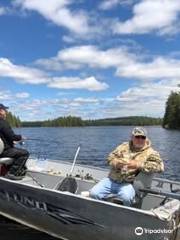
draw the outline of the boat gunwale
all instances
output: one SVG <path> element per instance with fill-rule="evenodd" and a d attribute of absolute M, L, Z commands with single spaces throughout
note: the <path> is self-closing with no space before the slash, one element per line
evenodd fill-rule
<path fill-rule="evenodd" d="M 87 168 L 99 170 L 104 172 L 108 172 L 109 171 L 109 167 L 105 168 L 107 167 L 101 168 L 103 167 L 93 166 L 84 164 L 84 165 L 76 163 L 75 167 L 76 169 L 76 166 L 84 168 Z M 63 164 L 67 165 L 72 166 L 72 162 L 61 160 L 57 160 L 47 159 L 44 161 L 51 162 L 56 162 L 58 164 Z M 27 164 L 30 160 L 33 161 L 37 161 L 37 160 L 33 158 L 29 158 L 31 159 L 28 159 Z"/>

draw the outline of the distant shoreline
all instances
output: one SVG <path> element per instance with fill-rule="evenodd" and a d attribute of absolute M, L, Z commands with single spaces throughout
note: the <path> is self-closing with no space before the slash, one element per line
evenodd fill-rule
<path fill-rule="evenodd" d="M 97 125 L 99 126 L 95 125 L 90 125 L 92 126 L 21 126 L 16 128 L 79 128 L 77 127 L 81 128 L 80 127 L 84 128 L 91 127 L 134 127 L 138 126 L 145 127 L 160 127 L 164 128 L 161 125 Z M 167 129 L 165 128 L 167 130 L 173 130 L 171 129 Z M 174 130 L 176 130 L 176 129 L 172 129 Z"/>
<path fill-rule="evenodd" d="M 162 118 L 156 118 L 141 116 L 131 116 L 127 117 L 111 118 L 100 119 L 90 120 L 83 120 L 79 117 L 69 116 L 65 117 L 60 117 L 55 119 L 42 121 L 27 121 L 21 122 L 21 127 L 77 127 L 98 126 L 162 126 Z"/>

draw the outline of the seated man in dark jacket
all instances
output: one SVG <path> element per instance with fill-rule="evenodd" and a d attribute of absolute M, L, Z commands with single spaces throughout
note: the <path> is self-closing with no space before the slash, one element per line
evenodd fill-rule
<path fill-rule="evenodd" d="M 10 167 L 6 177 L 11 179 L 14 180 L 19 180 L 23 178 L 23 173 L 26 169 L 25 165 L 27 160 L 29 156 L 29 152 L 24 149 L 22 149 L 14 147 L 14 142 L 23 140 L 24 138 L 20 135 L 16 135 L 13 131 L 9 124 L 6 120 L 7 111 L 8 107 L 7 107 L 2 104 L 0 104 L 0 137 L 4 143 L 4 149 L 0 156 L 1 157 L 9 157 L 14 159 L 13 163 Z"/>

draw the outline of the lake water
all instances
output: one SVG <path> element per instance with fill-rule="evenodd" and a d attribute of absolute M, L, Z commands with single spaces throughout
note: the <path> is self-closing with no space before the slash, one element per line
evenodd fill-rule
<path fill-rule="evenodd" d="M 42 160 L 46 158 L 48 159 L 61 160 L 72 162 L 78 145 L 80 145 L 81 149 L 76 163 L 103 167 L 107 167 L 106 159 L 108 155 L 116 146 L 125 141 L 128 141 L 131 135 L 132 127 L 126 126 L 104 126 L 102 127 L 87 127 L 59 128 L 27 128 L 15 129 L 16 132 L 34 140 L 27 140 L 24 147 L 28 149 L 32 157 L 37 157 Z M 166 130 L 158 126 L 146 127 L 153 146 L 156 150 L 160 152 L 162 158 L 165 164 L 165 172 L 160 176 L 170 179 L 180 181 L 180 131 L 171 130 Z"/>

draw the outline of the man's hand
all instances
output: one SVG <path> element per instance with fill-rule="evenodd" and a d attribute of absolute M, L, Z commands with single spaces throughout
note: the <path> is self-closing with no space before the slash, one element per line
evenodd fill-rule
<path fill-rule="evenodd" d="M 125 166 L 125 164 L 121 162 L 118 162 L 116 165 L 116 169 L 120 170 L 121 169 Z"/>
<path fill-rule="evenodd" d="M 124 167 L 127 167 L 127 169 L 139 169 L 140 167 L 139 163 L 138 162 L 134 160 L 129 160 L 131 161 L 125 162 L 121 163 L 123 162 L 118 162 L 116 165 L 116 169 L 120 170 Z"/>
<path fill-rule="evenodd" d="M 17 144 L 24 145 L 24 141 L 27 140 L 27 137 L 22 136 L 21 138 L 22 139 L 18 141 L 14 141 L 12 142 L 16 145 Z"/>
<path fill-rule="evenodd" d="M 124 164 L 125 167 L 126 165 L 128 169 L 139 169 L 140 167 L 139 163 L 138 162 L 134 160 L 130 160 L 129 162 Z"/>
<path fill-rule="evenodd" d="M 22 135 L 21 141 L 29 139 L 27 137 L 23 136 Z"/>

